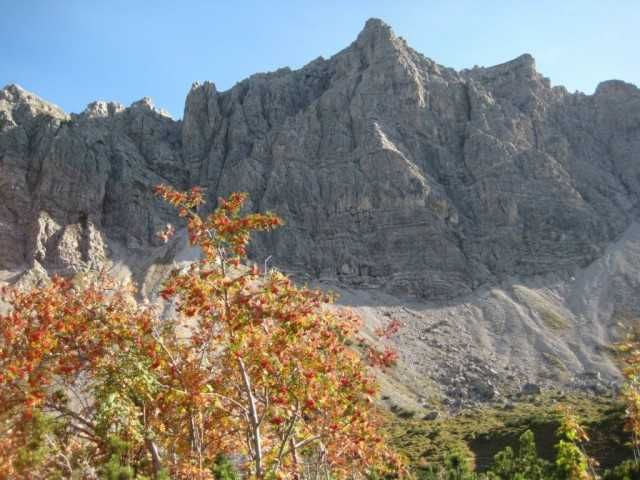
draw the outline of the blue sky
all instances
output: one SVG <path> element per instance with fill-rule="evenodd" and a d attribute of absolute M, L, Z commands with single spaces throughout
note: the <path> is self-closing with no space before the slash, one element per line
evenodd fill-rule
<path fill-rule="evenodd" d="M 221 91 L 251 74 L 289 66 L 296 69 L 320 55 L 328 57 L 353 42 L 368 17 L 381 17 L 416 50 L 444 65 L 458 69 L 500 63 L 527 52 L 536 58 L 538 70 L 558 85 L 590 94 L 600 80 L 618 78 L 640 85 L 640 62 L 638 58 L 640 18 L 640 0 L 510 0 L 387 0 L 248 0 L 224 1 L 104 0 L 0 0 L 0 87 L 14 82 L 71 112 L 80 112 L 91 100 L 116 100 L 126 105 L 147 95 L 177 118 L 181 117 L 186 93 L 194 80 L 213 80 Z"/>

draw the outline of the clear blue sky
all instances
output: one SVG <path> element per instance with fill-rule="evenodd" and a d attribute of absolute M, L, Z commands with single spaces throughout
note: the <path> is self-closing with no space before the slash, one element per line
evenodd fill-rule
<path fill-rule="evenodd" d="M 558 85 L 591 93 L 600 80 L 618 78 L 640 85 L 640 33 L 640 0 L 384 0 L 243 0 L 229 1 L 147 0 L 0 0 L 0 87 L 14 82 L 71 112 L 80 112 L 91 100 L 116 100 L 126 105 L 147 95 L 177 118 L 181 117 L 185 95 L 194 80 L 213 80 L 221 91 L 251 74 L 288 66 L 296 69 L 320 55 L 328 57 L 353 42 L 368 17 L 380 17 L 417 50 L 440 63 L 457 69 L 501 63 L 528 51 L 536 58 L 538 70 Z"/>

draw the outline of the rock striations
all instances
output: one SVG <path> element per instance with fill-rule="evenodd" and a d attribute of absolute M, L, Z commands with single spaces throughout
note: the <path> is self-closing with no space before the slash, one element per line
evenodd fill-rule
<path fill-rule="evenodd" d="M 279 233 L 259 238 L 253 254 L 257 260 L 272 255 L 278 266 L 313 280 L 336 281 L 341 287 L 381 288 L 383 292 L 458 305 L 457 300 L 515 279 L 570 278 L 599 258 L 634 224 L 640 192 L 640 89 L 618 80 L 602 82 L 593 95 L 571 94 L 536 72 L 534 59 L 528 53 L 501 65 L 457 71 L 442 66 L 416 52 L 380 20 L 371 19 L 353 44 L 329 59 L 318 58 L 299 70 L 284 69 L 251 77 L 220 93 L 212 82 L 194 84 L 186 99 L 183 121 L 174 121 L 145 98 L 127 108 L 115 103 L 92 102 L 82 114 L 69 114 L 12 84 L 0 91 L 0 270 L 17 271 L 42 267 L 50 272 L 67 272 L 120 260 L 139 269 L 159 248 L 154 233 L 172 217 L 171 211 L 152 198 L 151 186 L 164 181 L 178 187 L 205 186 L 211 199 L 238 190 L 249 192 L 253 210 L 273 210 L 285 218 L 287 225 Z M 536 303 L 529 294 L 510 290 L 517 304 Z"/>

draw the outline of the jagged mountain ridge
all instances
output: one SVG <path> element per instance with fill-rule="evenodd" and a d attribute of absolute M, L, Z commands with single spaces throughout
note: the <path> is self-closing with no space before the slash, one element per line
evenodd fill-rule
<path fill-rule="evenodd" d="M 195 84 L 187 96 L 183 121 L 174 121 L 145 99 L 125 108 L 115 103 L 94 102 L 83 113 L 70 115 L 14 85 L 0 91 L 0 270 L 64 272 L 116 262 L 125 263 L 142 280 L 155 263 L 170 263 L 174 252 L 159 245 L 154 233 L 174 218 L 173 212 L 152 196 L 151 188 L 162 181 L 183 189 L 195 184 L 205 186 L 211 198 L 237 190 L 249 191 L 253 210 L 273 210 L 285 218 L 287 225 L 277 233 L 260 237 L 252 254 L 259 261 L 272 254 L 276 264 L 299 275 L 360 289 L 378 287 L 398 296 L 408 294 L 431 301 L 445 300 L 454 311 L 471 297 L 481 299 L 494 286 L 508 295 L 506 300 L 496 293 L 502 313 L 473 314 L 492 338 L 502 335 L 494 319 L 521 315 L 536 322 L 534 347 L 521 360 L 534 363 L 532 356 L 551 351 L 575 371 L 602 364 L 610 376 L 615 370 L 593 350 L 607 340 L 611 309 L 607 302 L 607 316 L 587 319 L 590 326 L 599 325 L 605 333 L 578 340 L 576 348 L 556 344 L 554 329 L 544 325 L 541 312 L 522 313 L 533 296 L 513 290 L 513 282 L 524 282 L 528 290 L 540 288 L 540 278 L 551 278 L 557 288 L 556 307 L 578 327 L 584 311 L 570 304 L 568 280 L 584 271 L 634 225 L 640 188 L 640 92 L 636 86 L 615 80 L 601 83 L 593 95 L 571 94 L 539 75 L 529 54 L 498 66 L 459 71 L 448 69 L 414 51 L 383 22 L 370 19 L 354 43 L 329 59 L 317 59 L 300 69 L 255 75 L 220 93 L 212 83 Z M 485 363 L 495 362 L 509 341 L 486 346 Z M 538 371 L 527 364 L 515 379 L 537 379 Z M 408 351 L 408 358 L 426 350 L 424 346 Z M 625 291 L 636 291 L 624 274 Z M 439 358 L 445 363 L 456 363 L 444 353 Z"/>
<path fill-rule="evenodd" d="M 635 86 L 616 81 L 602 83 L 593 96 L 568 93 L 536 73 L 533 60 L 528 54 L 498 66 L 457 72 L 440 66 L 411 49 L 383 23 L 372 19 L 352 45 L 328 60 L 318 59 L 301 69 L 255 75 L 222 93 L 212 83 L 195 84 L 187 97 L 183 122 L 174 122 L 144 99 L 125 109 L 115 104 L 96 102 L 79 115 L 68 115 L 14 86 L 4 89 L 1 151 L 4 182 L 0 189 L 4 202 L 2 243 L 25 248 L 1 255 L 3 265 L 30 263 L 35 258 L 47 268 L 72 267 L 75 260 L 60 258 L 53 232 L 80 223 L 128 246 L 154 245 L 154 233 L 169 217 L 148 191 L 154 182 L 165 181 L 181 187 L 201 184 L 215 197 L 237 189 L 250 192 L 254 208 L 275 210 L 287 219 L 288 227 L 262 244 L 256 254 L 272 253 L 279 264 L 315 277 L 335 277 L 352 284 L 378 285 L 428 298 L 454 297 L 510 274 L 530 275 L 587 265 L 630 224 L 638 192 L 638 179 L 633 157 L 639 147 L 640 94 Z M 94 255 L 80 252 L 85 261 Z"/>

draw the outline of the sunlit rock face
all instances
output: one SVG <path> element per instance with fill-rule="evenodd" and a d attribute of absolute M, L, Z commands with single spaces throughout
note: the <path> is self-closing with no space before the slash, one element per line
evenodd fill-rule
<path fill-rule="evenodd" d="M 70 115 L 16 86 L 5 87 L 0 94 L 0 268 L 29 267 L 35 260 L 47 269 L 64 271 L 99 263 L 110 256 L 110 242 L 130 251 L 141 252 L 158 244 L 153 233 L 172 218 L 172 212 L 152 197 L 151 186 L 164 181 L 180 188 L 202 184 L 212 199 L 236 190 L 249 191 L 253 210 L 274 210 L 286 219 L 286 227 L 272 235 L 260 237 L 252 254 L 259 260 L 271 254 L 278 266 L 315 278 L 333 278 L 350 285 L 375 286 L 428 299 L 457 297 L 507 277 L 570 271 L 594 261 L 631 224 L 640 187 L 640 93 L 635 86 L 619 81 L 604 81 L 591 97 L 554 86 L 536 71 L 533 58 L 527 54 L 501 65 L 457 72 L 416 53 L 381 20 L 371 19 L 353 44 L 326 61 L 320 57 L 302 68 L 255 75 L 220 93 L 213 83 L 194 84 L 187 96 L 183 121 L 175 121 L 144 99 L 126 108 L 116 103 L 92 102 L 83 113 Z"/>

